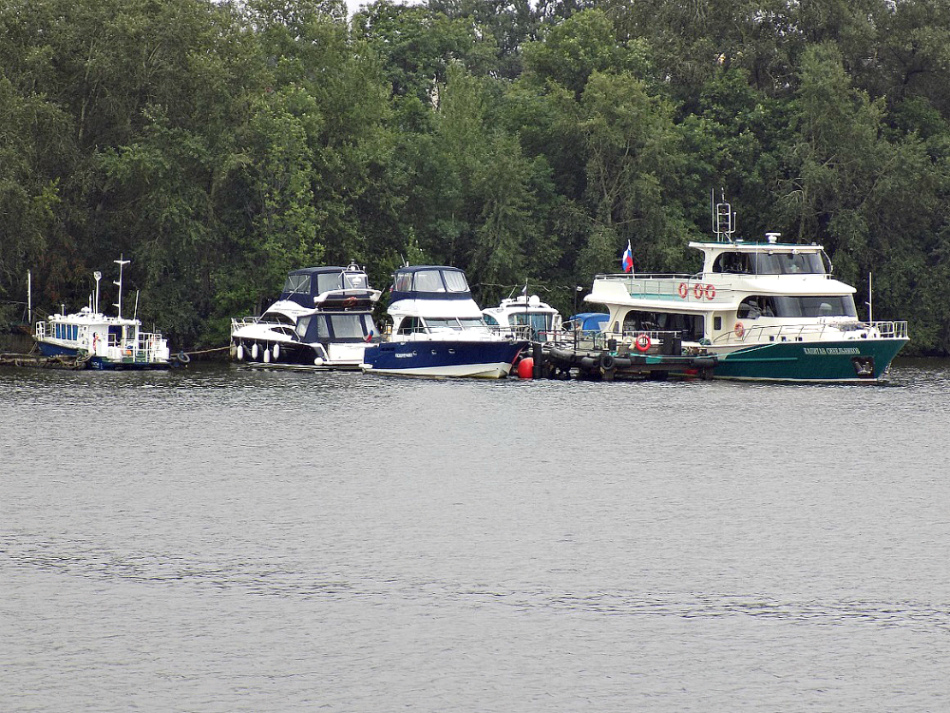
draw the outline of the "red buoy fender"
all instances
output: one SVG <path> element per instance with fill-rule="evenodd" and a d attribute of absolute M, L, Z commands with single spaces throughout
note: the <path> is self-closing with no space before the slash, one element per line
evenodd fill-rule
<path fill-rule="evenodd" d="M 686 299 L 688 294 L 689 289 L 687 283 L 684 282 L 679 284 L 678 290 L 680 298 Z"/>
<path fill-rule="evenodd" d="M 705 296 L 707 300 L 712 300 L 715 298 L 716 292 L 715 286 L 712 284 L 707 284 L 705 287 Z"/>
<path fill-rule="evenodd" d="M 704 292 L 704 286 L 700 283 L 695 283 L 693 290 L 693 294 L 696 299 L 702 299 Z"/>
<path fill-rule="evenodd" d="M 520 379 L 529 379 L 533 378 L 534 364 L 534 359 L 531 357 L 525 357 L 518 362 L 517 367 L 517 374 Z"/>
<path fill-rule="evenodd" d="M 650 337 L 646 334 L 640 334 L 636 339 L 635 346 L 636 350 L 642 352 L 647 352 L 650 348 L 652 344 Z"/>
<path fill-rule="evenodd" d="M 736 322 L 734 330 L 736 336 L 741 339 L 743 336 L 745 331 L 744 326 L 741 322 Z"/>

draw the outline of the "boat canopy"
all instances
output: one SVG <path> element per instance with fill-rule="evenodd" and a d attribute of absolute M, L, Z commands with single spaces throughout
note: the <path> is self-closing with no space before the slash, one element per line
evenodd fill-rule
<path fill-rule="evenodd" d="M 318 303 L 326 301 L 328 296 L 334 294 L 342 298 L 354 298 L 372 301 L 375 291 L 371 290 L 366 272 L 354 265 L 348 267 L 328 266 L 302 268 L 290 272 L 286 279 L 280 299 L 294 302 L 305 308 L 311 309 Z"/>
<path fill-rule="evenodd" d="M 391 304 L 401 300 L 423 299 L 452 300 L 471 300 L 470 289 L 465 274 L 461 269 L 447 266 L 407 266 L 396 271 L 392 288 Z"/>

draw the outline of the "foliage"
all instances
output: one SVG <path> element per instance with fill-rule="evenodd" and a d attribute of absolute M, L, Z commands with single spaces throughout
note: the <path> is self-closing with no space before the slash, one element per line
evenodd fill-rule
<path fill-rule="evenodd" d="M 226 339 L 229 317 L 259 311 L 277 292 L 288 269 L 307 264 L 362 262 L 380 286 L 403 260 L 452 263 L 467 270 L 481 302 L 491 303 L 527 282 L 566 313 L 595 273 L 618 270 L 620 255 L 629 240 L 639 270 L 695 270 L 686 242 L 709 233 L 709 192 L 723 190 L 739 212 L 739 233 L 753 238 L 769 231 L 827 247 L 840 276 L 858 287 L 857 303 L 869 302 L 868 276 L 873 275 L 875 318 L 909 318 L 913 351 L 950 355 L 950 303 L 943 288 L 950 274 L 950 8 L 940 0 L 792 2 L 788 0 L 710 0 L 631 2 L 620 0 L 434 0 L 407 6 L 379 0 L 348 19 L 342 0 L 0 0 L 0 300 L 12 306 L 25 296 L 27 269 L 33 273 L 34 302 L 47 307 L 84 302 L 92 269 L 108 270 L 119 255 L 132 259 L 126 284 L 142 293 L 140 314 L 182 346 L 218 346 Z"/>

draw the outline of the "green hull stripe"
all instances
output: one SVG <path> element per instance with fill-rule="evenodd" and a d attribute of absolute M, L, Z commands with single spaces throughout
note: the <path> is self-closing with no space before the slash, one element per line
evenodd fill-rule
<path fill-rule="evenodd" d="M 874 381 L 882 378 L 893 359 L 907 341 L 906 339 L 879 339 L 827 342 L 784 342 L 755 346 L 720 357 L 713 376 L 721 378 L 802 381 Z"/>

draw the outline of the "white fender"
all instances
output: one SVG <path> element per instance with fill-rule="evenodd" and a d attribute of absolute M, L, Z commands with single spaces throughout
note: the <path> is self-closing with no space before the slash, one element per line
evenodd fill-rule
<path fill-rule="evenodd" d="M 270 350 L 266 348 L 263 351 L 263 359 L 264 363 L 269 363 L 270 361 Z"/>
<path fill-rule="evenodd" d="M 273 358 L 275 361 L 279 359 L 280 349 L 279 344 L 275 344 L 272 349 Z"/>
<path fill-rule="evenodd" d="M 243 361 L 244 357 L 244 352 L 243 345 L 239 343 L 236 349 L 236 357 L 238 361 Z"/>
<path fill-rule="evenodd" d="M 251 351 L 251 356 L 252 360 L 256 360 L 258 357 L 259 352 L 257 343 L 256 342 L 252 344 Z"/>

